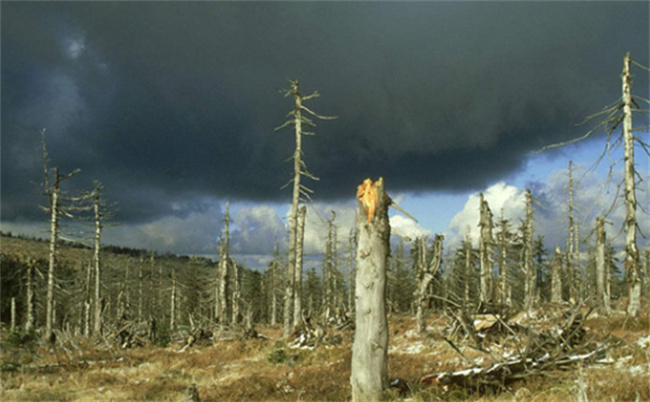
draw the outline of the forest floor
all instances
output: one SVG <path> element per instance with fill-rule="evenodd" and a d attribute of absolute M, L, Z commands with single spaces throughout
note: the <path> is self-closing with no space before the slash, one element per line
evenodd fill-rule
<path fill-rule="evenodd" d="M 78 339 L 58 342 L 54 348 L 38 343 L 17 346 L 4 331 L 1 338 L 2 354 L 0 401 L 182 401 L 188 387 L 194 384 L 202 401 L 348 401 L 351 394 L 349 381 L 353 330 L 327 331 L 331 340 L 337 334 L 340 344 L 323 343 L 314 348 L 292 348 L 281 342 L 281 326 L 260 326 L 256 329 L 267 338 L 243 339 L 235 337 L 223 337 L 201 342 L 182 351 L 183 341 L 172 342 L 166 347 L 147 346 L 122 349 L 116 344 Z M 414 318 L 394 315 L 389 321 L 388 375 L 391 379 L 400 378 L 410 385 L 405 395 L 393 388 L 385 392 L 385 400 L 396 401 L 650 401 L 650 332 L 648 318 L 650 311 L 646 306 L 640 319 L 627 321 L 623 312 L 616 312 L 608 317 L 592 314 L 584 325 L 590 335 L 613 337 L 621 341 L 618 346 L 607 351 L 607 356 L 598 363 L 572 367 L 567 370 L 552 370 L 523 378 L 501 391 L 469 390 L 461 388 L 418 385 L 423 375 L 489 364 L 491 357 L 460 342 L 456 343 L 460 353 L 442 339 L 447 317 L 434 315 L 428 318 L 427 336 L 416 335 Z M 538 323 L 544 323 L 544 315 L 535 318 Z"/>

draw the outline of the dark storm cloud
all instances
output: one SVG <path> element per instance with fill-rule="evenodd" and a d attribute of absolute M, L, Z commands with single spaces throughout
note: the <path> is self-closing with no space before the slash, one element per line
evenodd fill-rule
<path fill-rule="evenodd" d="M 395 191 L 445 190 L 454 191 L 480 187 L 517 169 L 532 149 L 581 134 L 586 128 L 573 125 L 618 98 L 622 55 L 628 50 L 638 62 L 648 64 L 648 4 L 643 2 L 491 3 L 342 3 L 123 2 L 51 3 L 2 3 L 2 220 L 33 219 L 37 216 L 38 190 L 34 184 L 41 180 L 39 129 L 47 126 L 51 162 L 67 170 L 81 167 L 83 176 L 70 182 L 70 186 L 90 187 L 92 178 L 104 182 L 107 197 L 119 202 L 122 221 L 143 221 L 204 207 L 188 200 L 208 197 L 256 200 L 288 199 L 290 191 L 278 189 L 291 177 L 292 130 L 272 131 L 283 122 L 292 102 L 277 91 L 287 86 L 286 78 L 300 78 L 305 94 L 318 89 L 322 97 L 309 102 L 309 107 L 322 114 L 339 116 L 338 120 L 318 122 L 317 135 L 303 140 L 307 167 L 322 180 L 311 185 L 319 198 L 348 197 L 362 177 L 383 175 Z M 647 98 L 648 75 L 637 74 L 634 91 Z"/>

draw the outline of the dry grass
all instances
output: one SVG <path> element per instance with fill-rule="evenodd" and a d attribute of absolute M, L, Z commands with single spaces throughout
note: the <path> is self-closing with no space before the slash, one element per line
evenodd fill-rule
<path fill-rule="evenodd" d="M 276 339 L 237 341 L 221 341 L 192 348 L 183 353 L 177 353 L 178 345 L 162 348 L 151 347 L 123 350 L 79 341 L 79 350 L 54 354 L 41 346 L 30 352 L 3 351 L 3 362 L 13 359 L 16 370 L 1 372 L 0 401 L 179 401 L 188 385 L 196 384 L 203 401 L 341 401 L 350 399 L 351 332 L 342 332 L 344 343 L 334 346 L 321 346 L 314 350 L 290 349 L 278 340 L 281 327 L 262 327 L 259 331 Z M 440 317 L 429 318 L 430 336 L 422 338 L 415 334 L 413 318 L 407 317 L 391 317 L 390 326 L 389 377 L 406 380 L 412 387 L 411 400 L 423 401 L 568 401 L 577 399 L 579 370 L 549 372 L 513 384 L 511 391 L 482 395 L 459 389 L 444 390 L 434 387 L 420 387 L 417 382 L 421 376 L 435 372 L 455 370 L 466 366 L 460 356 L 439 337 Z M 584 368 L 584 380 L 589 401 L 621 401 L 650 400 L 649 350 L 646 344 L 637 342 L 640 338 L 649 336 L 646 318 L 627 321 L 623 330 L 624 316 L 615 315 L 610 317 L 596 316 L 587 322 L 593 335 L 609 334 L 624 340 L 624 345 L 609 352 L 612 365 L 596 365 Z M 460 347 L 471 360 L 485 357 L 481 352 Z M 395 390 L 387 390 L 384 396 L 387 401 L 403 400 Z"/>

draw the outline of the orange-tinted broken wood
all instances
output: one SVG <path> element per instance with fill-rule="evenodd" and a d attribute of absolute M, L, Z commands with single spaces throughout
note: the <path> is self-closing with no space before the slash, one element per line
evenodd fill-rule
<path fill-rule="evenodd" d="M 358 187 L 357 196 L 358 199 L 362 204 L 367 216 L 368 223 L 372 223 L 372 217 L 373 217 L 378 204 L 378 194 L 377 187 L 382 183 L 382 178 L 373 184 L 371 179 L 368 178 Z"/>

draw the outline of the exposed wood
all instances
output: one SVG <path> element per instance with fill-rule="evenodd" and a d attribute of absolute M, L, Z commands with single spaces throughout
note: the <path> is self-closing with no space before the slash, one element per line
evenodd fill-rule
<path fill-rule="evenodd" d="M 302 304 L 302 280 L 303 256 L 304 234 L 304 230 L 307 210 L 305 205 L 302 205 L 299 209 L 298 219 L 296 253 L 295 278 L 294 277 L 295 287 L 293 327 L 299 325 L 302 320 L 303 307 Z"/>
<path fill-rule="evenodd" d="M 424 334 L 426 329 L 426 325 L 424 313 L 426 306 L 426 300 L 427 290 L 435 277 L 441 264 L 442 259 L 443 239 L 443 235 L 436 234 L 433 245 L 433 254 L 430 263 L 427 264 L 425 259 L 423 266 L 420 269 L 418 273 L 416 295 L 416 323 L 419 334 Z M 418 239 L 420 243 L 419 248 L 426 259 L 426 237 L 422 237 Z"/>
<path fill-rule="evenodd" d="M 596 298 L 597 302 L 601 307 L 604 313 L 609 315 L 611 312 L 609 288 L 606 284 L 609 279 L 609 271 L 608 262 L 606 254 L 606 243 L 605 220 L 601 217 L 597 217 L 596 240 Z"/>
<path fill-rule="evenodd" d="M 625 236 L 625 265 L 628 287 L 628 299 L 627 314 L 632 317 L 638 317 L 640 308 L 641 286 L 640 265 L 639 252 L 637 246 L 637 231 L 636 208 L 637 204 L 635 188 L 634 145 L 632 126 L 632 105 L 630 63 L 630 56 L 628 52 L 623 59 L 622 85 L 623 119 L 624 165 L 625 201 L 625 224 L 624 228 Z"/>
<path fill-rule="evenodd" d="M 561 303 L 563 299 L 562 298 L 562 253 L 559 246 L 556 245 L 552 264 L 551 269 L 551 302 L 556 303 Z"/>
<path fill-rule="evenodd" d="M 376 182 L 370 184 L 372 188 L 367 187 L 368 180 L 358 189 L 359 209 L 356 220 L 356 225 L 358 232 L 358 242 L 356 262 L 357 272 L 355 291 L 356 304 L 355 327 L 351 369 L 352 402 L 379 401 L 383 390 L 388 387 L 387 364 L 388 328 L 385 297 L 386 287 L 386 268 L 389 249 L 390 226 L 388 216 L 388 208 L 391 202 L 384 188 L 383 180 L 381 178 Z M 362 200 L 369 190 L 376 193 L 376 206 L 372 214 Z M 372 221 L 366 220 L 369 215 Z"/>
<path fill-rule="evenodd" d="M 480 197 L 480 218 L 479 222 L 480 232 L 479 244 L 480 250 L 480 279 L 479 302 L 486 303 L 491 300 L 491 287 L 492 263 L 493 259 L 492 254 L 492 243 L 493 245 L 492 230 L 493 226 L 492 221 L 492 213 L 487 202 L 481 192 Z"/>

